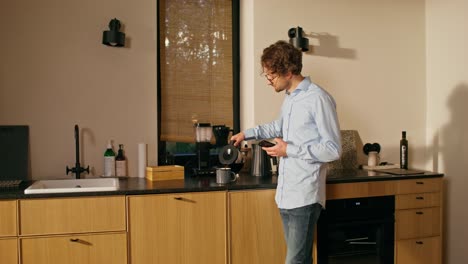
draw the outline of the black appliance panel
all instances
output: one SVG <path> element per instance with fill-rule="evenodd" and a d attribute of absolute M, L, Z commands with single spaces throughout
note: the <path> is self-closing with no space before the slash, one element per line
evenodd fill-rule
<path fill-rule="evenodd" d="M 29 159 L 29 127 L 25 126 L 1 125 L 0 128 L 0 181 L 13 180 L 26 180 L 28 175 Z"/>
<path fill-rule="evenodd" d="M 317 238 L 318 264 L 351 264 L 355 263 L 364 264 L 389 264 L 394 262 L 394 196 L 385 196 L 379 197 L 333 200 L 327 201 L 326 208 L 322 213 L 317 224 Z"/>

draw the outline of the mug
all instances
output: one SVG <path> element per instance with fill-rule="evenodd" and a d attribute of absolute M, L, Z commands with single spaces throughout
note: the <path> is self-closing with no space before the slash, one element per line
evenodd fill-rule
<path fill-rule="evenodd" d="M 217 168 L 216 171 L 216 183 L 219 184 L 225 184 L 236 181 L 237 179 L 236 173 L 232 172 L 230 167 L 223 167 L 221 168 Z"/>
<path fill-rule="evenodd" d="M 368 154 L 368 165 L 369 167 L 373 167 L 378 166 L 378 165 L 380 161 L 379 153 L 376 151 L 370 151 Z"/>

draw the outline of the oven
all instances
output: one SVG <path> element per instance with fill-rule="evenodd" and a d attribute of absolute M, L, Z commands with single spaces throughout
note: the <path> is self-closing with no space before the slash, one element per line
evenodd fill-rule
<path fill-rule="evenodd" d="M 350 199 L 328 200 L 326 206 L 326 210 L 323 210 L 317 224 L 317 254 L 318 264 L 394 264 L 394 219 L 395 201 L 394 196 L 382 196 L 380 197 L 371 197 Z"/>

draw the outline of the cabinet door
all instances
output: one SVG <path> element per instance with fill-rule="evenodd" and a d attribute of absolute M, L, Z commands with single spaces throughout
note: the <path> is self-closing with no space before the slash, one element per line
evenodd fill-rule
<path fill-rule="evenodd" d="M 84 235 L 30 238 L 21 238 L 22 264 L 80 264 L 84 263 L 91 264 L 101 264 L 105 263 L 120 264 L 127 264 L 126 233 L 118 234 Z"/>
<path fill-rule="evenodd" d="M 164 264 L 168 263 L 179 264 L 185 263 L 190 264 L 211 264 L 226 263 L 227 256 L 226 221 L 226 192 L 209 192 L 205 193 L 193 193 L 158 195 L 130 196 L 128 199 L 129 213 L 130 256 L 132 264 Z"/>
<path fill-rule="evenodd" d="M 435 178 L 433 179 L 423 179 L 405 180 L 401 180 L 397 182 L 397 194 L 407 194 L 436 192 L 440 192 L 442 189 L 442 178 Z"/>
<path fill-rule="evenodd" d="M 442 263 L 441 254 L 441 237 L 429 237 L 431 238 L 426 238 L 406 240 L 396 241 L 396 264 L 438 264 Z"/>
<path fill-rule="evenodd" d="M 286 256 L 286 247 L 281 218 L 276 204 L 274 200 L 275 190 L 258 190 L 254 191 L 229 192 L 229 209 L 231 250 L 230 253 L 231 264 L 243 264 L 247 263 L 252 264 L 261 264 L 265 263 L 274 264 L 283 264 Z"/>
<path fill-rule="evenodd" d="M 52 234 L 75 233 L 97 232 L 118 231 L 122 231 L 126 230 L 126 223 L 125 196 L 103 196 L 101 197 L 58 198 L 20 200 L 20 229 L 21 235 L 41 235 Z"/>
<path fill-rule="evenodd" d="M 404 209 L 422 208 L 427 207 L 439 207 L 441 204 L 441 195 L 440 191 L 435 193 L 420 193 L 414 194 L 396 195 L 395 205 L 397 210 Z"/>
<path fill-rule="evenodd" d="M 441 207 L 434 207 L 430 208 L 415 209 L 403 210 L 396 210 L 396 240 L 423 237 L 436 236 L 440 235 L 441 229 Z"/>
<path fill-rule="evenodd" d="M 18 262 L 17 238 L 12 238 L 10 239 L 0 239 L 0 263 L 5 264 L 17 264 Z"/>
<path fill-rule="evenodd" d="M 0 201 L 0 237 L 5 236 L 16 236 L 17 234 L 17 229 L 16 227 L 17 223 L 16 202 L 17 201 Z"/>

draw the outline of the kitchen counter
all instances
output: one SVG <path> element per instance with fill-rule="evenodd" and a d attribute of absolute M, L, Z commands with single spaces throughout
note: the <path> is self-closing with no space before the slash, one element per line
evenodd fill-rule
<path fill-rule="evenodd" d="M 241 174 L 236 182 L 225 185 L 218 185 L 215 181 L 215 176 L 209 177 L 191 177 L 184 180 L 148 181 L 142 178 L 134 178 L 120 179 L 119 184 L 119 188 L 117 191 L 95 192 L 61 193 L 35 194 L 24 194 L 24 189 L 28 187 L 32 182 L 26 182 L 20 189 L 12 190 L 4 190 L 0 191 L 0 199 L 17 199 L 59 197 L 93 196 L 110 195 L 127 195 L 150 194 L 193 192 L 214 191 L 231 190 L 229 191 L 252 189 L 272 189 L 276 188 L 277 182 L 277 177 L 256 177 L 246 174 Z M 386 181 L 410 179 L 443 177 L 443 174 L 435 172 L 426 172 L 422 174 L 406 175 L 394 175 L 385 173 L 362 170 L 336 170 L 328 172 L 327 179 L 327 184 L 331 184 L 361 182 Z"/>

